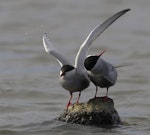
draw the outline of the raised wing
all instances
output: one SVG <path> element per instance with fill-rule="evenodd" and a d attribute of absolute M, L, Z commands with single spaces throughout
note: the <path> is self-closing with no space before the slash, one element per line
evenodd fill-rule
<path fill-rule="evenodd" d="M 98 36 L 99 36 L 103 33 L 106 28 L 107 28 L 116 20 L 121 16 L 130 10 L 131 9 L 126 9 L 124 10 L 123 10 L 117 13 L 105 21 L 100 25 L 99 25 L 92 30 L 91 33 L 90 33 L 82 44 L 81 47 L 80 47 L 75 60 L 75 67 L 80 70 L 81 69 L 85 68 L 84 67 L 84 61 L 87 55 L 87 53 L 90 47 L 94 40 L 96 40 Z"/>
<path fill-rule="evenodd" d="M 61 66 L 66 65 L 72 65 L 62 53 L 54 48 L 53 44 L 51 43 L 46 32 L 45 34 L 44 32 L 43 37 L 43 44 L 46 52 L 54 56 L 58 61 Z"/>

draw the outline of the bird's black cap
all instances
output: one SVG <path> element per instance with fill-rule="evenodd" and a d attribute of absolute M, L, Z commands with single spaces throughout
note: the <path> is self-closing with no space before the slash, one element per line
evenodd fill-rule
<path fill-rule="evenodd" d="M 74 69 L 74 67 L 70 65 L 64 65 L 61 67 L 61 71 L 60 76 L 66 75 L 65 74 L 65 73 L 70 71 Z"/>
<path fill-rule="evenodd" d="M 95 65 L 96 64 L 99 57 L 100 56 L 90 56 L 86 58 L 84 62 L 84 65 L 87 70 L 91 70 Z"/>

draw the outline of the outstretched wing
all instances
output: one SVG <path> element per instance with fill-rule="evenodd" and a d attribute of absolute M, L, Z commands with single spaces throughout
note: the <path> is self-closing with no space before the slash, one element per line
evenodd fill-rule
<path fill-rule="evenodd" d="M 54 56 L 58 61 L 62 68 L 63 65 L 72 65 L 62 53 L 54 48 L 53 44 L 51 43 L 46 32 L 45 34 L 44 32 L 43 37 L 43 44 L 46 52 Z"/>
<path fill-rule="evenodd" d="M 75 60 L 75 67 L 80 70 L 84 68 L 84 61 L 87 55 L 87 53 L 90 47 L 94 40 L 96 40 L 98 36 L 99 36 L 103 33 L 106 28 L 107 28 L 116 20 L 121 16 L 130 10 L 131 9 L 126 9 L 124 10 L 123 10 L 117 13 L 105 21 L 100 25 L 99 25 L 92 30 L 91 33 L 90 33 L 82 44 L 81 47 L 80 47 Z"/>

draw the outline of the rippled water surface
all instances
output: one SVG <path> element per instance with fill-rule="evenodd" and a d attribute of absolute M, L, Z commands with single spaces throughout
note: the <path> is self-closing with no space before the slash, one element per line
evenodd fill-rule
<path fill-rule="evenodd" d="M 148 135 L 150 132 L 150 59 L 150 0 L 91 0 L 43 0 L 11 0 L 1 0 L 0 3 L 0 85 L 0 134 L 7 135 L 59 135 L 76 135 L 82 133 L 86 135 L 93 135 L 97 134 L 102 135 L 108 134 L 113 135 Z M 60 86 L 58 78 L 60 67 L 56 60 L 52 56 L 45 53 L 42 43 L 42 38 L 43 32 L 47 32 L 55 46 L 64 53 L 73 61 L 81 44 L 92 29 L 98 24 L 102 22 L 115 13 L 126 8 L 130 8 L 132 10 L 119 19 L 96 40 L 90 50 L 89 54 L 95 54 L 104 49 L 108 51 L 103 55 L 103 59 L 110 61 L 113 65 L 121 65 L 128 64 L 129 66 L 118 68 L 118 80 L 115 86 L 110 88 L 109 92 L 109 96 L 114 99 L 115 105 L 121 118 L 124 122 L 124 125 L 112 128 L 101 128 L 67 124 L 56 120 L 56 119 L 63 111 L 68 100 L 69 93 Z M 85 102 L 94 96 L 95 91 L 95 87 L 91 84 L 89 88 L 82 92 L 81 102 Z M 99 89 L 98 95 L 103 96 L 107 90 Z M 77 95 L 75 92 L 73 101 L 77 99 Z"/>

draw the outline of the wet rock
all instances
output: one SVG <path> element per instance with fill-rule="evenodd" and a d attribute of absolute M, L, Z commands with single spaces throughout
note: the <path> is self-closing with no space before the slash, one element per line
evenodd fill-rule
<path fill-rule="evenodd" d="M 112 99 L 103 97 L 99 97 L 91 99 L 86 103 L 83 103 L 73 104 L 70 106 L 69 106 L 68 110 L 65 110 L 62 115 L 58 118 L 60 121 L 64 121 L 65 122 L 78 124 L 94 126 L 114 125 L 117 125 L 122 124 L 121 120 L 118 114 L 118 113 L 114 107 L 114 103 Z"/>

